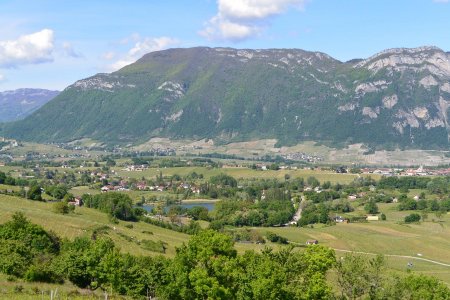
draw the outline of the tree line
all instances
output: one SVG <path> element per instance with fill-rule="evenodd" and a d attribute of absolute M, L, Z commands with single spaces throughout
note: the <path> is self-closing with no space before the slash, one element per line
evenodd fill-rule
<path fill-rule="evenodd" d="M 73 240 L 61 239 L 54 234 L 31 222 L 21 213 L 15 213 L 10 221 L 0 225 L 0 272 L 31 282 L 48 282 L 61 283 L 68 280 L 80 288 L 99 289 L 136 298 L 156 297 L 160 299 L 353 299 L 366 296 L 371 299 L 449 299 L 450 289 L 435 278 L 411 274 L 404 276 L 386 273 L 382 256 L 370 259 L 349 253 L 336 261 L 334 250 L 318 245 L 310 246 L 302 251 L 297 251 L 292 247 L 286 247 L 277 251 L 267 248 L 260 253 L 253 251 L 247 251 L 243 254 L 237 254 L 232 238 L 228 235 L 210 230 L 201 230 L 185 244 L 178 248 L 174 258 L 137 256 L 121 252 L 108 237 L 90 236 L 78 237 Z M 332 283 L 327 275 L 332 270 L 335 274 L 337 282 Z"/>

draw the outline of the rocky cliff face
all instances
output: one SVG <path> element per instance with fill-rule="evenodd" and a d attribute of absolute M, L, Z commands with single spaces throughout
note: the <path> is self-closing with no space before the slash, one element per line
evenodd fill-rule
<path fill-rule="evenodd" d="M 450 129 L 447 111 L 450 106 L 450 55 L 435 47 L 389 49 L 364 60 L 355 60 L 343 63 L 323 53 L 291 49 L 244 50 L 227 48 L 203 48 L 173 49 L 150 53 L 134 63 L 112 74 L 101 74 L 78 81 L 70 86 L 55 99 L 28 118 L 5 129 L 9 135 L 26 139 L 58 141 L 89 137 L 107 142 L 120 143 L 137 142 L 156 136 L 202 138 L 207 137 L 225 142 L 266 137 L 277 138 L 281 144 L 290 144 L 305 140 L 331 141 L 335 143 L 361 142 L 376 146 L 396 146 L 420 148 L 440 148 L 449 146 Z"/>
<path fill-rule="evenodd" d="M 443 128 L 446 132 L 450 132 L 447 113 L 450 97 L 450 55 L 435 47 L 421 47 L 407 50 L 403 48 L 386 50 L 354 65 L 354 69 L 367 69 L 370 73 L 369 78 L 377 78 L 381 75 L 384 79 L 380 81 L 366 82 L 358 85 L 355 90 L 355 94 L 375 93 L 375 95 L 381 94 L 381 104 L 362 108 L 362 114 L 376 119 L 382 109 L 391 110 L 393 117 L 390 125 L 401 135 L 405 135 L 408 130 L 419 128 L 425 131 L 435 128 Z M 414 134 L 410 134 L 410 141 L 414 144 Z"/>

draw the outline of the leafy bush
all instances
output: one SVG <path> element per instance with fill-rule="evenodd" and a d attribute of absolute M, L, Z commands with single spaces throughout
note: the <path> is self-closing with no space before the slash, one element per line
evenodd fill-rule
<path fill-rule="evenodd" d="M 148 250 L 153 252 L 164 253 L 166 252 L 167 247 L 165 242 L 160 241 L 142 240 L 140 243 L 140 245 L 143 249 Z"/>
<path fill-rule="evenodd" d="M 405 223 L 409 223 L 418 222 L 420 221 L 421 217 L 420 215 L 416 213 L 413 213 L 409 215 L 404 218 Z"/>
<path fill-rule="evenodd" d="M 286 244 L 288 244 L 288 242 L 287 238 L 280 236 L 272 232 L 267 232 L 266 236 L 269 241 L 273 243 Z"/>
<path fill-rule="evenodd" d="M 50 262 L 54 256 L 58 254 L 60 249 L 60 243 L 59 238 L 52 233 L 47 232 L 43 228 L 28 221 L 22 213 L 15 213 L 12 220 L 0 225 L 0 272 L 19 277 L 23 277 L 27 280 L 32 281 L 58 282 L 60 277 L 50 268 Z"/>
<path fill-rule="evenodd" d="M 237 185 L 237 181 L 231 176 L 221 173 L 223 174 L 215 175 L 217 176 L 212 176 L 209 181 L 212 184 L 223 186 L 236 187 Z"/>
<path fill-rule="evenodd" d="M 375 201 L 374 200 L 370 200 L 364 207 L 365 211 L 370 214 L 377 214 L 379 211 L 378 207 Z"/>
<path fill-rule="evenodd" d="M 70 211 L 69 206 L 66 202 L 62 201 L 58 202 L 55 202 L 53 205 L 53 210 L 55 213 L 62 214 L 68 214 Z"/>

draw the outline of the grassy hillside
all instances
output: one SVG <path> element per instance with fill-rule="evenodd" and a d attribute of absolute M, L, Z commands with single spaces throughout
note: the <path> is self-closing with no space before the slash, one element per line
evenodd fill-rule
<path fill-rule="evenodd" d="M 41 225 L 47 230 L 52 230 L 59 236 L 72 239 L 78 236 L 91 235 L 95 229 L 107 226 L 108 228 L 105 233 L 120 247 L 122 251 L 132 253 L 138 255 L 156 255 L 161 253 L 149 251 L 144 249 L 134 241 L 140 240 L 162 241 L 167 243 L 167 255 L 172 256 L 175 252 L 175 248 L 188 240 L 189 236 L 184 234 L 172 231 L 141 222 L 137 223 L 120 221 L 119 224 L 111 224 L 108 219 L 107 215 L 96 210 L 82 207 L 77 207 L 74 214 L 64 215 L 58 214 L 53 212 L 51 203 L 46 203 L 27 200 L 21 198 L 2 195 L 0 195 L 0 218 L 2 222 L 9 220 L 13 213 L 17 211 L 21 211 L 34 223 Z M 128 228 L 124 226 L 128 224 L 132 224 L 134 228 Z M 127 240 L 132 238 L 131 242 Z"/>
<path fill-rule="evenodd" d="M 448 214 L 439 219 L 430 213 L 427 221 L 419 224 L 404 225 L 400 223 L 409 212 L 396 210 L 396 204 L 379 204 L 380 210 L 387 214 L 387 221 L 363 223 L 338 224 L 334 226 L 317 225 L 313 228 L 279 227 L 265 228 L 254 228 L 265 235 L 268 230 L 287 238 L 295 244 L 304 245 L 307 239 L 317 239 L 321 244 L 335 249 L 338 259 L 348 251 L 364 252 L 368 257 L 377 254 L 386 254 L 387 270 L 404 273 L 410 268 L 414 273 L 435 276 L 450 286 L 450 261 L 447 253 L 450 248 L 450 215 Z M 0 219 L 4 222 L 8 221 L 14 212 L 21 211 L 34 223 L 38 224 L 62 237 L 72 239 L 77 236 L 90 235 L 102 228 L 104 234 L 110 237 L 122 251 L 138 255 L 157 255 L 158 253 L 144 249 L 135 241 L 139 240 L 164 241 L 167 246 L 166 256 L 174 257 L 176 247 L 187 241 L 190 237 L 184 234 L 164 229 L 144 223 L 121 222 L 112 225 L 105 214 L 93 209 L 85 208 L 77 208 L 74 214 L 62 215 L 53 212 L 51 203 L 36 202 L 16 197 L 0 195 Z M 0 299 L 33 299 L 50 297 L 51 291 L 58 291 L 60 297 L 72 299 L 103 298 L 104 296 L 100 290 L 94 292 L 80 289 L 67 282 L 63 285 L 29 283 L 18 280 L 10 281 L 5 275 L 0 275 Z M 241 254 L 246 250 L 261 250 L 266 246 L 237 242 L 236 247 Z M 328 275 L 330 281 L 335 282 L 336 271 L 332 270 Z M 359 214 L 362 208 L 358 207 L 352 214 Z M 426 259 L 447 264 L 441 265 L 422 259 Z M 282 246 L 268 243 L 269 246 L 278 248 Z M 409 262 L 413 263 L 412 267 L 406 267 Z M 301 246 L 297 251 L 304 251 Z M 114 299 L 109 293 L 109 298 Z"/>
<path fill-rule="evenodd" d="M 375 221 L 367 223 L 339 223 L 335 226 L 317 226 L 313 228 L 296 228 L 292 227 L 272 228 L 270 230 L 296 243 L 303 244 L 309 239 L 317 239 L 319 243 L 335 249 L 338 256 L 342 255 L 347 251 L 354 251 L 388 255 L 411 256 L 419 259 L 387 256 L 389 268 L 404 272 L 408 269 L 407 263 L 412 262 L 414 272 L 435 276 L 450 285 L 450 266 L 444 266 L 421 260 L 420 258 L 428 259 L 450 265 L 449 251 L 450 247 L 450 214 L 444 215 L 440 221 L 434 215 L 430 213 L 426 222 L 418 224 L 401 224 L 405 216 L 410 214 L 410 211 L 398 211 L 395 204 L 379 204 L 380 211 L 384 212 L 387 216 L 387 221 Z M 355 210 L 354 214 L 359 213 Z"/>

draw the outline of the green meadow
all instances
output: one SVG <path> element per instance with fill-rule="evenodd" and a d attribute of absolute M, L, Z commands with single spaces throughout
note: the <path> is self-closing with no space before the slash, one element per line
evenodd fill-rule
<path fill-rule="evenodd" d="M 315 177 L 321 182 L 329 181 L 332 183 L 339 183 L 344 184 L 352 182 L 359 175 L 355 174 L 337 174 L 331 171 L 313 170 L 308 169 L 288 170 L 255 170 L 243 167 L 218 168 L 196 167 L 184 167 L 162 168 L 151 168 L 141 171 L 126 171 L 119 169 L 121 168 L 113 167 L 117 174 L 125 178 L 127 177 L 134 178 L 152 178 L 160 174 L 160 172 L 165 176 L 171 176 L 175 174 L 182 176 L 195 172 L 198 174 L 203 174 L 206 179 L 219 174 L 222 173 L 232 176 L 237 179 L 244 178 L 257 178 L 270 179 L 275 178 L 280 180 L 284 180 L 286 173 L 292 178 L 302 177 L 306 179 L 311 176 Z M 381 178 L 377 175 L 372 175 L 372 178 L 377 179 Z"/>

